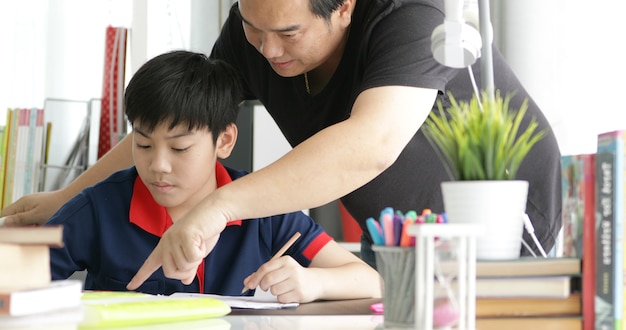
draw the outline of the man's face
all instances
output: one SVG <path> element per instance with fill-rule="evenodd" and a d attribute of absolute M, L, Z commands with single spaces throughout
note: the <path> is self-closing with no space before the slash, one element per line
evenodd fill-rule
<path fill-rule="evenodd" d="M 341 42 L 347 31 L 345 24 L 340 18 L 339 10 L 333 12 L 330 21 L 316 16 L 310 11 L 309 0 L 239 0 L 239 8 L 243 23 L 243 28 L 248 42 L 256 48 L 268 61 L 276 73 L 285 77 L 293 77 L 321 66 L 330 60 L 335 61 L 341 58 L 342 51 L 337 51 L 340 47 Z"/>

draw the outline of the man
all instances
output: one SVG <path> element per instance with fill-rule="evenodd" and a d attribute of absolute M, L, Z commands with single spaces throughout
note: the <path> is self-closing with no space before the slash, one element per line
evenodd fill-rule
<path fill-rule="evenodd" d="M 257 98 L 264 104 L 294 148 L 278 161 L 213 193 L 169 230 L 130 287 L 134 286 L 162 264 L 166 275 L 188 281 L 204 254 L 211 252 L 199 243 L 219 233 L 229 220 L 261 216 L 319 206 L 339 198 L 362 227 L 366 218 L 377 215 L 387 206 L 404 211 L 428 208 L 436 212 L 443 211 L 439 184 L 448 178 L 436 154 L 419 129 L 438 99 L 448 106 L 447 92 L 451 92 L 457 100 L 470 100 L 473 90 L 467 70 L 444 67 L 434 60 L 430 48 L 430 32 L 444 20 L 443 1 L 411 0 L 242 0 L 234 5 L 211 54 L 230 63 L 242 74 L 246 98 Z M 519 171 L 519 178 L 530 181 L 527 212 L 534 223 L 537 235 L 546 251 L 553 247 L 560 225 L 560 154 L 549 124 L 497 51 L 494 50 L 495 87 L 504 94 L 516 92 L 511 105 L 514 110 L 525 98 L 529 99 L 528 118 L 536 117 L 542 129 L 548 130 L 548 135 L 534 147 Z M 41 203 L 56 204 L 55 199 L 61 200 L 78 192 L 78 188 L 101 178 L 129 156 L 128 142 L 124 141 L 68 187 L 41 200 L 29 199 L 8 208 L 4 215 L 24 210 L 41 215 L 47 214 L 46 208 L 34 208 Z M 370 247 L 371 240 L 365 231 L 361 256 L 372 265 L 374 260 Z M 473 65 L 473 72 L 480 73 L 480 63 Z"/>

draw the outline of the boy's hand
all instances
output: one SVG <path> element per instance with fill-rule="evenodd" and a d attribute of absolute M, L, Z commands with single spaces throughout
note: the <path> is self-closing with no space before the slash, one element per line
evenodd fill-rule
<path fill-rule="evenodd" d="M 244 286 L 248 288 L 255 288 L 260 286 L 261 289 L 269 291 L 276 296 L 279 302 L 284 303 L 296 302 L 303 303 L 314 301 L 319 295 L 317 282 L 314 277 L 312 269 L 303 267 L 290 256 L 284 256 L 277 259 L 269 261 L 262 265 L 259 269 L 244 280 Z"/>

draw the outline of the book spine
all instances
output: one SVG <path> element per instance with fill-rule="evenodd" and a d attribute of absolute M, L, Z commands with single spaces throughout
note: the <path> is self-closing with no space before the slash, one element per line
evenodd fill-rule
<path fill-rule="evenodd" d="M 37 117 L 37 108 L 33 108 L 28 110 L 29 118 L 28 136 L 26 146 L 26 153 L 25 170 L 23 190 L 23 194 L 29 194 L 33 192 L 32 188 L 33 186 L 33 173 L 35 169 L 34 155 L 35 145 L 35 140 Z"/>
<path fill-rule="evenodd" d="M 608 330 L 613 328 L 613 319 L 612 315 L 613 301 L 611 288 L 614 281 L 612 269 L 613 257 L 613 223 L 612 219 L 613 215 L 612 198 L 613 182 L 612 177 L 613 155 L 608 152 L 598 152 L 596 157 L 597 201 L 598 214 L 597 235 L 598 248 L 596 258 L 596 282 L 595 329 L 599 330 L 603 329 Z"/>
<path fill-rule="evenodd" d="M 616 225 L 614 234 L 615 238 L 615 244 L 614 248 L 615 254 L 615 263 L 614 267 L 615 275 L 615 282 L 613 288 L 615 297 L 614 316 L 615 318 L 614 329 L 618 330 L 622 330 L 623 325 L 624 305 L 624 275 L 625 267 L 624 238 L 624 168 L 624 158 L 626 153 L 624 145 L 624 134 L 626 131 L 616 131 L 613 137 L 613 143 L 615 150 L 615 156 L 614 181 L 615 183 L 613 197 L 614 201 L 613 205 L 614 219 Z"/>
<path fill-rule="evenodd" d="M 478 318 L 476 321 L 476 329 L 485 330 L 521 329 L 539 329 L 562 330 L 577 330 L 582 329 L 582 323 L 580 317 L 572 316 L 560 316 L 558 317 L 508 317 L 486 318 Z"/>
<path fill-rule="evenodd" d="M 596 287 L 595 316 L 596 320 L 595 329 L 621 329 L 622 325 L 623 305 L 623 276 L 624 272 L 623 239 L 623 205 L 619 205 L 623 199 L 622 169 L 624 157 L 623 142 L 620 132 L 616 131 L 598 135 L 598 149 L 596 157 L 596 207 L 598 212 L 597 237 L 598 247 L 596 265 L 597 269 Z"/>
<path fill-rule="evenodd" d="M 561 244 L 557 251 L 557 257 L 580 257 L 582 253 L 582 243 L 581 238 L 584 203 L 582 199 L 583 179 L 584 164 L 580 155 L 563 155 L 561 159 L 562 197 L 562 235 Z"/>
<path fill-rule="evenodd" d="M 16 146 L 15 171 L 14 176 L 12 202 L 18 199 L 24 195 L 24 184 L 26 175 L 27 161 L 27 148 L 29 136 L 30 114 L 30 109 L 23 108 L 18 111 L 18 122 Z"/>
<path fill-rule="evenodd" d="M 31 194 L 40 190 L 40 180 L 42 169 L 42 161 L 44 149 L 44 109 L 42 108 L 37 109 L 35 132 L 35 140 L 33 153 L 34 165 L 33 163 L 34 169 L 32 177 L 32 181 Z"/>
<path fill-rule="evenodd" d="M 595 199 L 596 193 L 595 184 L 596 180 L 595 163 L 595 154 L 581 155 L 583 163 L 583 177 L 582 181 L 583 210 L 582 237 L 582 303 L 583 325 L 583 330 L 590 330 L 594 329 L 594 300 L 596 279 L 595 274 L 596 246 L 596 232 L 595 228 L 596 220 L 596 214 Z"/>
<path fill-rule="evenodd" d="M 10 307 L 3 313 L 8 315 L 6 316 L 24 317 L 50 312 L 73 308 L 77 308 L 81 306 L 82 286 L 82 282 L 71 279 L 61 280 L 49 281 L 47 285 L 35 288 L 20 290 L 13 290 L 4 294 L 0 294 L 0 301 L 6 302 Z M 0 328 L 4 328 L 1 323 L 0 321 Z"/>
<path fill-rule="evenodd" d="M 596 222 L 595 189 L 596 180 L 595 165 L 595 154 L 578 154 L 576 155 L 565 155 L 561 157 L 562 189 L 562 201 L 563 229 L 560 249 L 561 253 L 556 257 L 572 257 L 581 258 L 582 268 L 581 272 L 582 290 L 581 298 L 583 321 L 583 328 L 587 330 L 593 330 L 595 317 L 594 306 L 596 280 L 595 275 L 596 248 L 596 233 L 595 226 Z"/>
<path fill-rule="evenodd" d="M 2 126 L 2 133 L 0 137 L 0 196 L 0 210 L 4 207 L 3 203 L 4 189 L 5 180 L 4 179 L 5 175 L 7 154 L 6 148 L 7 144 L 6 142 L 8 139 L 9 125 L 10 120 L 8 112 L 6 118 L 6 126 Z"/>
<path fill-rule="evenodd" d="M 9 129 L 7 137 L 7 156 L 5 171 L 4 186 L 3 207 L 8 206 L 12 201 L 13 186 L 15 166 L 16 147 L 17 131 L 17 109 L 8 109 L 8 118 L 7 125 Z"/>
<path fill-rule="evenodd" d="M 619 184 L 621 194 L 621 198 L 616 204 L 617 213 L 621 216 L 624 222 L 624 238 L 623 247 L 624 251 L 623 264 L 624 269 L 623 276 L 621 283 L 621 287 L 623 292 L 622 297 L 624 304 L 625 304 L 622 309 L 622 320 L 620 330 L 626 330 L 626 323 L 623 319 L 626 314 L 626 290 L 623 289 L 626 285 L 626 210 L 624 210 L 626 203 L 626 131 L 622 130 L 621 133 L 621 138 L 620 140 L 622 148 L 622 152 L 619 156 L 622 165 L 620 169 L 621 180 Z"/>

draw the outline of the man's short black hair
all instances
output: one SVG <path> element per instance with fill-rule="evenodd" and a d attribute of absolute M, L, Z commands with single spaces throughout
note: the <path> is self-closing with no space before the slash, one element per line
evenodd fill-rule
<path fill-rule="evenodd" d="M 320 17 L 326 20 L 330 19 L 332 13 L 338 9 L 346 0 L 310 0 L 310 4 L 311 10 L 315 15 Z"/>

